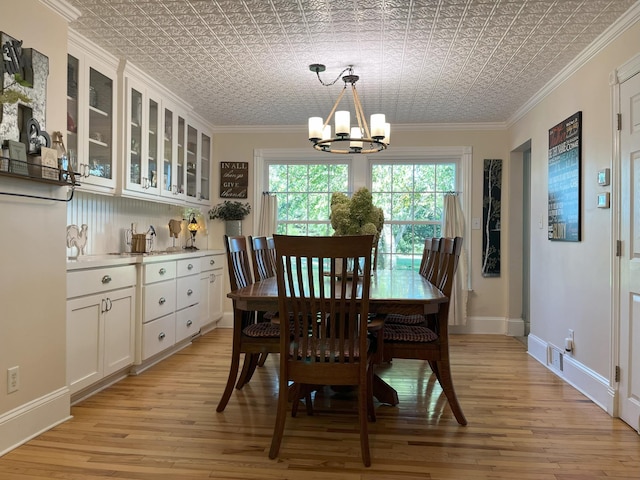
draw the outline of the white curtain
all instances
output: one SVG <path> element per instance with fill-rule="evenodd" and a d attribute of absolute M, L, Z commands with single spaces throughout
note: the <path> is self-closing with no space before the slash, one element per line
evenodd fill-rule
<path fill-rule="evenodd" d="M 261 201 L 259 223 L 257 236 L 271 236 L 276 232 L 277 224 L 277 197 L 267 192 L 263 192 Z"/>
<path fill-rule="evenodd" d="M 471 238 L 465 238 L 464 233 L 464 216 L 461 208 L 459 199 L 457 193 L 445 194 L 444 201 L 444 226 L 443 237 L 454 237 L 459 236 L 463 238 L 463 247 L 460 255 L 459 262 L 453 285 L 452 294 L 450 300 L 449 325 L 466 325 L 467 319 L 467 304 L 469 289 L 469 276 L 468 261 L 466 251 Z"/>

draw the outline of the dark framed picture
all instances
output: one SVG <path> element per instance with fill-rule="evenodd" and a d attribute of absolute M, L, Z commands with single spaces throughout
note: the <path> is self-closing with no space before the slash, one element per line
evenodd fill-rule
<path fill-rule="evenodd" d="M 582 112 L 577 112 L 549 130 L 548 171 L 548 239 L 554 241 L 563 241 L 576 242 L 581 240 L 581 140 Z"/>
<path fill-rule="evenodd" d="M 248 188 L 248 162 L 220 162 L 220 198 L 247 198 Z"/>

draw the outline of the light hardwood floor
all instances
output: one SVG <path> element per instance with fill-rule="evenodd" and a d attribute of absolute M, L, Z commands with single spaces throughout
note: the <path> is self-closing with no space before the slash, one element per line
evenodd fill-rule
<path fill-rule="evenodd" d="M 473 335 L 452 337 L 453 378 L 469 425 L 458 426 L 429 369 L 422 361 L 398 361 L 379 369 L 381 376 L 398 389 L 400 404 L 396 407 L 376 404 L 377 422 L 370 425 L 372 466 L 366 469 L 361 463 L 355 403 L 349 394 L 340 395 L 325 391 L 316 395 L 316 415 L 308 418 L 303 407 L 296 418 L 288 417 L 278 460 L 267 458 L 275 418 L 277 356 L 272 355 L 242 391 L 235 390 L 224 413 L 214 411 L 225 384 L 230 354 L 231 331 L 218 329 L 196 340 L 193 345 L 139 375 L 128 378 L 72 408 L 73 418 L 0 458 L 0 479 L 147 479 L 151 480 L 230 479 L 381 480 L 450 479 L 459 480 L 494 479 L 541 480 L 640 479 L 640 435 L 621 421 L 613 418 L 526 354 L 523 344 L 510 337 Z"/>

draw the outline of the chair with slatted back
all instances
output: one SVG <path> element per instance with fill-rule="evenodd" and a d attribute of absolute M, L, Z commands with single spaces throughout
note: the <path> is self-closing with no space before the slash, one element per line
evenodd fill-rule
<path fill-rule="evenodd" d="M 276 272 L 275 268 L 274 257 L 271 253 L 269 243 L 267 237 L 263 236 L 249 236 L 249 247 L 251 251 L 253 270 L 255 281 L 260 281 L 266 278 L 274 277 Z"/>
<path fill-rule="evenodd" d="M 257 322 L 257 312 L 244 311 L 237 308 L 234 301 L 233 309 L 234 315 L 232 350 L 232 359 L 226 387 L 217 407 L 218 412 L 224 411 L 233 390 L 234 382 L 237 389 L 241 389 L 251 378 L 258 364 L 261 355 L 280 352 L 279 326 L 267 321 Z M 231 290 L 235 290 L 249 285 L 253 282 L 246 238 L 242 236 L 229 237 L 225 235 L 224 240 L 227 256 L 228 268 Z M 241 354 L 245 354 L 242 370 L 236 384 Z"/>
<path fill-rule="evenodd" d="M 419 269 L 420 274 L 432 283 L 435 283 L 434 279 L 437 275 L 439 265 L 438 261 L 439 257 L 440 238 L 426 238 L 424 244 L 423 252 Z M 398 314 L 390 313 L 385 318 L 385 324 L 418 325 L 424 323 L 425 319 L 423 315 L 419 314 Z"/>
<path fill-rule="evenodd" d="M 408 325 L 389 323 L 385 323 L 383 349 L 383 358 L 387 360 L 400 358 L 426 360 L 435 374 L 443 390 L 456 419 L 460 425 L 466 425 L 467 421 L 463 413 L 454 389 L 450 366 L 448 332 L 448 323 L 449 303 L 445 303 L 439 309 L 438 314 L 424 317 L 424 321 L 416 325 Z M 440 239 L 438 266 L 432 283 L 450 299 L 453 287 L 453 280 L 457 267 L 463 241 L 461 237 L 445 238 Z"/>
<path fill-rule="evenodd" d="M 253 271 L 255 281 L 261 281 L 267 278 L 274 277 L 276 273 L 275 266 L 275 248 L 271 237 L 271 242 L 266 236 L 249 236 L 248 239 L 249 248 L 251 252 Z M 270 311 L 265 312 L 258 312 L 258 321 L 271 321 L 276 312 Z M 261 355 L 257 366 L 263 366 L 267 358 L 268 354 L 266 353 Z"/>
<path fill-rule="evenodd" d="M 278 454 L 283 436 L 288 406 L 289 382 L 293 382 L 294 388 L 292 416 L 294 416 L 299 398 L 311 399 L 303 387 L 310 385 L 357 385 L 360 439 L 362 460 L 366 467 L 371 464 L 368 435 L 368 415 L 373 416 L 372 373 L 373 352 L 369 351 L 368 332 L 369 292 L 371 277 L 372 235 L 353 236 L 347 241 L 342 237 L 299 237 L 275 235 L 279 312 L 290 312 L 289 321 L 281 321 L 281 343 L 279 393 L 276 420 L 269 456 L 274 459 Z M 360 268 L 349 269 L 349 265 L 360 265 Z"/>

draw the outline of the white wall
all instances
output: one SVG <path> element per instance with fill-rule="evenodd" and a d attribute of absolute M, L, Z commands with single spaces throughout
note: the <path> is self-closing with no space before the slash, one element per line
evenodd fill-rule
<path fill-rule="evenodd" d="M 613 266 L 611 209 L 596 209 L 596 193 L 613 190 L 617 186 L 601 187 L 597 185 L 597 170 L 612 166 L 613 140 L 613 124 L 609 75 L 617 67 L 638 53 L 640 44 L 640 25 L 636 23 L 556 89 L 509 129 L 510 148 L 514 148 L 530 139 L 532 148 L 531 166 L 532 188 L 531 209 L 531 333 L 542 342 L 561 346 L 569 328 L 575 330 L 575 353 L 572 359 L 594 374 L 609 380 L 612 369 L 611 273 Z M 546 228 L 538 229 L 537 222 L 542 217 L 545 228 L 547 223 L 547 207 L 548 129 L 578 111 L 582 111 L 583 126 L 582 161 L 582 241 L 577 243 L 553 242 L 548 240 Z"/>
<path fill-rule="evenodd" d="M 3 232 L 0 242 L 0 378 L 0 454 L 16 444 L 66 418 L 69 414 L 69 396 L 66 387 L 66 327 L 65 226 L 65 203 L 0 195 L 0 222 Z M 36 0 L 3 1 L 0 18 L 0 30 L 24 42 L 23 47 L 36 49 L 49 58 L 49 74 L 47 86 L 46 128 L 47 132 L 66 129 L 66 57 L 67 23 Z M 67 187 L 51 187 L 24 180 L 0 178 L 0 192 L 25 193 L 40 195 L 64 196 Z M 14 366 L 20 367 L 20 390 L 7 395 L 7 369 Z"/>

